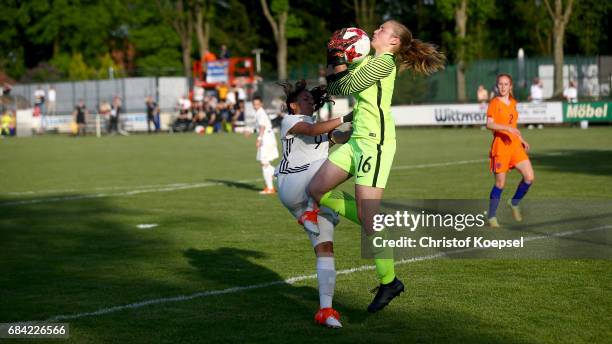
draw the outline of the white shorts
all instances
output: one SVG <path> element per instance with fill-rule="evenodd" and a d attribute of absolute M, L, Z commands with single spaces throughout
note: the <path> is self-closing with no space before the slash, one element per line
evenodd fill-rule
<path fill-rule="evenodd" d="M 274 134 L 271 130 L 265 133 L 262 140 L 261 144 L 257 150 L 256 160 L 262 162 L 260 163 L 266 164 L 278 158 L 279 156 L 276 140 Z"/>
<path fill-rule="evenodd" d="M 310 164 L 308 170 L 299 173 L 283 174 L 278 174 L 278 195 L 281 202 L 297 220 L 308 207 L 308 196 L 306 191 L 309 183 L 326 159 L 321 159 Z M 320 232 L 319 236 L 308 234 L 309 239 L 314 247 L 324 242 L 333 242 L 334 227 L 339 221 L 336 213 L 332 210 L 321 206 L 319 214 L 319 228 Z"/>

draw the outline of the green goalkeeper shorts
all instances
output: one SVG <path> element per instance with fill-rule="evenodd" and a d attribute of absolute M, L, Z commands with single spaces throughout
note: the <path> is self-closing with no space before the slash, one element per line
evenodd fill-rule
<path fill-rule="evenodd" d="M 375 142 L 365 139 L 355 138 L 351 138 L 348 142 L 333 152 L 328 159 L 334 164 L 355 177 L 355 183 L 358 185 L 385 188 L 392 165 L 396 147 L 395 141 L 385 141 L 384 145 L 380 145 Z"/>

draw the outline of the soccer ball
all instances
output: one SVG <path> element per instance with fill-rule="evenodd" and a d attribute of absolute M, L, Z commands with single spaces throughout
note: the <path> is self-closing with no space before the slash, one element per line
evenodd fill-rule
<path fill-rule="evenodd" d="M 353 44 L 348 47 L 345 51 L 345 55 L 346 59 L 349 64 L 357 63 L 363 60 L 369 54 L 371 45 L 370 40 L 366 32 L 359 28 L 348 28 L 343 36 L 344 40 L 350 38 L 354 36 L 359 36 L 359 40 Z"/>

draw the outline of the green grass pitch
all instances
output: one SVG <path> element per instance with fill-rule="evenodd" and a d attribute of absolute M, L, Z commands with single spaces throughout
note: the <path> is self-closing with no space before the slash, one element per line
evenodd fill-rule
<path fill-rule="evenodd" d="M 55 136 L 0 140 L 0 323 L 52 319 L 70 323 L 70 338 L 61 342 L 84 343 L 308 342 L 354 342 L 609 343 L 612 333 L 612 262 L 603 260 L 502 260 L 432 259 L 396 266 L 396 274 L 406 283 L 406 292 L 383 311 L 372 316 L 365 311 L 377 281 L 372 269 L 338 275 L 334 306 L 342 313 L 343 329 L 331 330 L 313 325 L 312 318 L 318 306 L 316 279 L 306 278 L 290 284 L 279 282 L 288 278 L 315 274 L 314 255 L 305 235 L 276 197 L 257 194 L 262 185 L 260 169 L 255 160 L 255 139 L 231 134 L 202 136 L 186 135 L 137 135 L 128 137 L 78 138 Z M 385 196 L 391 198 L 487 198 L 493 181 L 486 160 L 491 134 L 481 129 L 398 129 L 398 150 Z M 612 199 L 612 127 L 596 127 L 585 131 L 574 128 L 550 128 L 522 131 L 531 145 L 536 180 L 527 197 L 531 199 Z M 373 263 L 359 258 L 359 228 L 345 220 L 336 229 L 335 244 L 338 271 Z M 180 302 L 170 298 L 267 283 L 271 285 L 219 294 L 200 294 Z M 513 171 L 503 196 L 509 197 L 520 177 Z M 163 300 L 129 308 L 111 308 L 153 300 Z M 153 228 L 137 228 L 138 224 L 158 224 Z M 62 320 L 61 315 L 76 316 Z"/>

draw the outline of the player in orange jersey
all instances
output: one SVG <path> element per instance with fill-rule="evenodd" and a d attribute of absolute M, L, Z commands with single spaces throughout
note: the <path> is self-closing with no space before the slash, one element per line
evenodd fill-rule
<path fill-rule="evenodd" d="M 517 127 L 518 113 L 516 109 L 517 102 L 512 95 L 512 77 L 507 74 L 499 74 L 497 78 L 498 95 L 490 101 L 487 112 L 487 122 L 486 127 L 493 132 L 494 137 L 489 155 L 490 161 L 490 168 L 495 178 L 495 184 L 491 190 L 488 215 L 490 227 L 500 227 L 496 215 L 496 211 L 500 201 L 506 179 L 506 175 L 509 170 L 516 168 L 521 174 L 523 178 L 512 198 L 508 203 L 511 208 L 513 216 L 516 221 L 521 221 L 522 217 L 519 206 L 519 202 L 526 194 L 534 180 L 534 174 L 532 166 L 526 152 L 530 149 L 529 144 L 525 141 Z"/>

